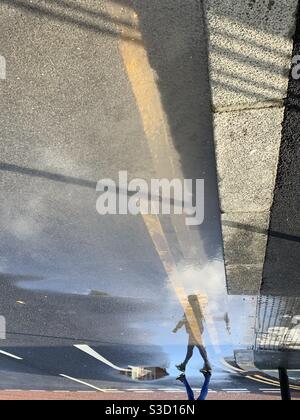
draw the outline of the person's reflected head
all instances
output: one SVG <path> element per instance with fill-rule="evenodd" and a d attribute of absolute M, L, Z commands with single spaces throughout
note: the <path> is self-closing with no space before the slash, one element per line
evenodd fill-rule
<path fill-rule="evenodd" d="M 196 303 L 198 302 L 198 298 L 197 295 L 189 295 L 188 298 L 188 302 L 191 304 Z"/>
<path fill-rule="evenodd" d="M 201 305 L 199 301 L 199 295 L 194 294 L 188 296 L 188 300 L 190 307 L 192 310 L 197 319 L 200 320 L 204 319 L 204 316 L 203 311 Z"/>

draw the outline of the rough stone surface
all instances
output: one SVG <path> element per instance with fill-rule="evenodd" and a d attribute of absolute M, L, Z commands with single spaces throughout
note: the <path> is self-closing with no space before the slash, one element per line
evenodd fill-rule
<path fill-rule="evenodd" d="M 272 203 L 281 136 L 283 113 L 283 109 L 274 108 L 270 109 L 253 110 L 219 114 L 215 115 L 215 137 L 218 173 L 221 204 L 222 212 L 260 212 L 269 211 Z"/>
<path fill-rule="evenodd" d="M 262 268 L 262 264 L 255 266 L 250 264 L 250 265 L 227 266 L 226 269 L 228 288 L 228 293 L 231 295 L 257 295 L 260 289 L 261 283 Z"/>
<path fill-rule="evenodd" d="M 256 213 L 252 212 L 247 213 L 245 212 L 238 213 L 227 213 L 222 215 L 222 224 L 224 243 L 225 261 L 228 289 L 230 294 L 256 294 L 259 290 L 261 283 L 267 238 L 267 234 L 269 222 L 269 212 Z"/>
<path fill-rule="evenodd" d="M 288 75 L 290 66 L 292 47 L 292 39 L 295 28 L 295 16 L 298 0 L 209 0 L 204 1 L 208 25 L 210 70 L 210 80 L 212 88 L 213 104 L 215 109 L 223 109 L 229 106 L 251 106 L 258 103 L 276 103 L 286 96 Z"/>
<path fill-rule="evenodd" d="M 224 250 L 228 289 L 231 294 L 256 294 L 260 290 L 267 244 L 270 210 L 273 203 L 275 186 L 282 132 L 282 123 L 284 115 L 284 100 L 287 96 L 288 76 L 291 63 L 293 39 L 296 25 L 297 0 L 208 0 L 203 2 L 207 22 L 210 78 L 214 116 L 215 142 L 224 245 Z M 265 266 L 265 276 L 269 277 L 275 274 L 269 268 L 281 264 L 279 256 L 284 249 L 287 266 L 292 267 L 292 259 L 297 260 L 299 241 L 294 239 L 290 245 L 286 239 L 278 238 L 278 231 L 291 235 L 298 206 L 294 203 L 289 209 L 296 181 L 296 160 L 292 155 L 297 148 L 296 144 L 299 139 L 294 137 L 293 145 L 285 149 L 286 158 L 282 161 L 284 178 L 283 183 L 278 183 L 276 190 L 278 204 L 273 207 L 273 229 L 269 241 L 269 267 Z M 294 178 L 286 176 L 286 167 L 294 173 Z M 289 228 L 282 228 L 283 222 L 290 219 Z M 294 124 L 296 131 L 299 123 L 294 115 Z M 285 196 L 286 190 L 290 190 L 290 197 Z M 284 274 L 279 268 L 278 278 Z M 295 98 L 290 98 L 295 109 Z M 270 287 L 265 283 L 266 291 Z M 295 163 L 289 167 L 290 161 Z"/>
<path fill-rule="evenodd" d="M 259 264 L 263 264 L 264 260 L 264 256 L 267 240 L 267 235 L 269 223 L 269 212 L 264 212 L 262 213 L 227 213 L 222 215 L 222 221 L 224 240 L 224 248 L 226 256 L 226 261 L 227 265 Z"/>

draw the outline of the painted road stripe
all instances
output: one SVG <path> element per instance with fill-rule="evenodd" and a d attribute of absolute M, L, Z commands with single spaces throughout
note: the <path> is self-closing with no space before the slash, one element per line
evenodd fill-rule
<path fill-rule="evenodd" d="M 231 371 L 238 372 L 243 372 L 243 370 L 239 368 L 232 366 L 228 363 L 226 361 L 224 358 L 222 358 L 221 363 Z"/>
<path fill-rule="evenodd" d="M 178 173 L 176 169 L 177 163 L 172 157 L 175 151 L 172 135 L 166 119 L 165 111 L 157 84 L 156 78 L 151 65 L 146 47 L 143 43 L 137 44 L 121 38 L 119 48 L 132 89 L 141 118 L 151 154 L 155 172 L 159 178 L 178 178 Z M 173 288 L 186 314 L 188 322 L 195 336 L 201 343 L 202 337 L 197 320 L 193 312 L 186 310 L 189 305 L 185 291 L 184 284 L 179 273 L 158 215 L 143 214 L 143 220 Z M 191 234 L 191 230 L 186 227 L 184 217 L 178 218 L 171 215 L 171 222 L 175 230 L 180 249 L 184 258 L 188 258 L 192 250 L 191 245 L 193 239 L 194 245 L 199 251 L 206 258 L 203 242 L 199 237 Z M 208 312 L 208 307 L 206 307 L 206 324 L 208 335 L 216 353 L 220 353 L 218 332 L 215 327 L 212 316 Z M 143 41 L 138 14 L 133 19 L 135 29 L 140 35 L 141 42 Z"/>
<path fill-rule="evenodd" d="M 280 386 L 280 382 L 279 384 L 278 380 L 271 380 L 273 379 L 263 377 L 259 375 L 255 375 L 255 379 L 256 378 L 263 380 L 264 380 L 264 383 L 269 384 L 271 386 L 276 386 L 276 385 Z"/>
<path fill-rule="evenodd" d="M 261 391 L 275 391 L 280 392 L 280 389 L 276 388 L 277 389 L 263 388 L 258 389 Z"/>
<path fill-rule="evenodd" d="M 0 350 L 0 354 L 2 354 L 9 357 L 14 359 L 17 360 L 23 360 L 22 358 L 6 352 L 2 350 Z"/>
<path fill-rule="evenodd" d="M 281 390 L 263 390 L 263 392 L 281 392 Z"/>
<path fill-rule="evenodd" d="M 265 392 L 276 392 L 277 393 L 281 391 L 262 391 Z"/>
<path fill-rule="evenodd" d="M 93 385 L 77 379 L 69 376 L 67 375 L 61 374 L 58 376 L 64 377 L 62 378 L 68 379 L 75 382 L 82 384 L 91 388 L 95 389 L 96 391 L 105 392 L 105 390 L 103 389 L 101 389 Z"/>
<path fill-rule="evenodd" d="M 280 394 L 280 392 L 276 391 L 261 391 L 264 393 L 269 394 L 267 393 L 271 394 L 269 393 L 274 394 Z"/>
<path fill-rule="evenodd" d="M 106 392 L 124 392 L 124 390 L 116 389 L 105 389 Z"/>
<path fill-rule="evenodd" d="M 183 391 L 185 392 L 184 390 L 176 388 L 177 389 L 173 388 L 159 388 L 158 391 L 171 391 L 175 392 L 179 391 Z"/>
<path fill-rule="evenodd" d="M 221 390 L 225 391 L 249 391 L 249 389 L 245 388 L 238 389 L 236 388 L 228 388 L 224 389 Z"/>
<path fill-rule="evenodd" d="M 92 385 L 87 383 L 65 375 L 59 375 L 67 379 L 69 379 L 85 385 L 96 389 L 95 391 L 73 390 L 75 391 L 65 390 L 56 390 L 50 391 L 44 390 L 12 389 L 8 389 L 0 390 L 0 392 L 45 392 L 62 393 L 60 394 L 67 393 L 80 393 L 93 394 L 99 391 L 106 393 L 125 393 L 127 392 L 146 393 L 162 392 L 169 393 L 186 393 L 186 391 L 184 390 L 156 389 L 158 390 L 140 389 L 129 389 L 125 390 L 109 389 L 100 389 Z M 250 390 L 228 390 L 222 389 L 221 391 L 229 393 L 250 393 Z M 280 390 L 266 390 L 260 389 L 258 390 L 264 393 L 280 393 Z M 213 390 L 209 390 L 209 393 L 217 393 L 218 391 Z"/>
<path fill-rule="evenodd" d="M 275 383 L 276 384 L 272 383 L 271 383 L 265 380 L 259 379 L 255 377 L 250 376 L 246 376 L 246 378 L 256 382 L 262 383 L 267 385 L 274 386 L 277 384 Z"/>
<path fill-rule="evenodd" d="M 228 391 L 237 392 L 248 391 L 250 390 L 245 388 L 243 389 L 235 389 L 225 388 L 221 390 L 224 391 Z"/>
<path fill-rule="evenodd" d="M 26 390 L 16 389 L 6 389 L 2 391 L 6 392 L 23 392 Z"/>
<path fill-rule="evenodd" d="M 246 377 L 256 381 L 261 382 L 265 384 L 267 384 L 274 387 L 275 386 L 281 387 L 280 386 L 280 384 L 277 379 L 277 381 L 267 378 L 263 378 L 263 377 L 259 375 L 255 375 L 255 378 L 247 376 Z M 296 390 L 300 390 L 300 387 L 296 385 L 290 385 L 290 389 Z M 259 378 L 265 379 L 263 380 L 257 379 Z"/>
<path fill-rule="evenodd" d="M 145 392 L 149 393 L 150 392 L 155 392 L 149 389 L 148 390 L 144 389 L 143 391 L 139 390 L 133 391 L 136 392 L 140 392 L 142 394 Z"/>
<path fill-rule="evenodd" d="M 103 363 L 107 365 L 116 370 L 126 372 L 130 372 L 131 370 L 132 369 L 127 369 L 121 368 L 117 366 L 105 358 L 95 351 L 89 346 L 87 345 L 74 345 L 74 347 L 84 352 L 90 356 Z"/>
<path fill-rule="evenodd" d="M 38 393 L 43 392 L 48 392 L 45 390 L 41 390 L 31 389 L 33 390 L 29 390 L 29 392 L 40 392 Z"/>
<path fill-rule="evenodd" d="M 111 391 L 109 390 L 105 390 L 105 392 L 110 393 L 123 393 L 126 391 L 118 390 Z"/>
<path fill-rule="evenodd" d="M 225 391 L 229 394 L 246 394 L 251 391 Z"/>
<path fill-rule="evenodd" d="M 156 391 L 165 392 L 186 392 L 185 390 L 181 389 L 159 389 Z"/>

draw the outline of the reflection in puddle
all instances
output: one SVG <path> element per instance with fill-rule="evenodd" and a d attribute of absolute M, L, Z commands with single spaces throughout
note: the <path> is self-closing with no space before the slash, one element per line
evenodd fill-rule
<path fill-rule="evenodd" d="M 300 350 L 300 298 L 298 297 L 270 296 L 260 296 L 258 300 L 258 304 L 256 326 L 256 339 L 255 346 L 256 350 Z"/>
<path fill-rule="evenodd" d="M 203 368 L 207 371 L 211 371 L 211 365 L 208 358 L 207 352 L 205 348 L 203 338 L 204 326 L 203 324 L 205 319 L 204 310 L 203 312 L 204 306 L 207 302 L 206 296 L 201 295 L 192 295 L 188 296 L 188 304 L 182 319 L 178 323 L 172 332 L 175 333 L 184 326 L 188 337 L 187 352 L 184 360 L 181 364 L 177 366 L 180 371 L 185 372 L 186 367 L 193 355 L 194 348 L 197 347 L 204 362 Z"/>
<path fill-rule="evenodd" d="M 146 381 L 150 381 L 160 379 L 169 375 L 166 369 L 159 367 L 139 367 L 129 366 L 129 370 L 125 371 L 120 371 L 120 374 L 130 378 L 134 380 Z"/>

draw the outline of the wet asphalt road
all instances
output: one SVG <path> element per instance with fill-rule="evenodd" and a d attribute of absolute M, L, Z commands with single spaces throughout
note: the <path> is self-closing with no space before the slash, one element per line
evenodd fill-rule
<path fill-rule="evenodd" d="M 51 1 L 2 0 L 0 6 L 1 55 L 7 60 L 7 80 L 1 81 L 0 202 L 0 314 L 6 318 L 7 338 L 0 342 L 0 349 L 23 360 L 0 354 L 0 389 L 86 390 L 91 386 L 108 389 L 175 387 L 176 364 L 181 361 L 186 350 L 187 335 L 183 331 L 176 335 L 171 332 L 184 313 L 178 294 L 203 293 L 208 296 L 211 321 L 205 332 L 209 353 L 217 372 L 214 384 L 217 388 L 245 388 L 245 380 L 221 370 L 220 360 L 237 346 L 245 346 L 244 337 L 249 337 L 249 325 L 243 325 L 241 338 L 237 332 L 232 340 L 228 336 L 223 318 L 228 306 L 223 264 L 211 122 L 203 17 L 197 1 L 132 2 L 123 0 L 113 1 Z M 140 216 L 99 216 L 96 211 L 96 182 L 103 178 L 117 179 L 119 170 L 127 170 L 130 178 L 205 178 L 206 188 L 205 203 L 206 217 L 202 227 L 188 230 L 180 218 L 162 217 L 153 230 L 163 227 L 159 242 L 149 227 L 150 221 Z M 85 343 L 118 367 L 139 366 L 159 366 L 168 370 L 168 378 L 144 384 L 120 375 L 119 371 L 74 348 Z M 190 372 L 197 387 L 201 362 L 195 355 Z M 172 270 L 168 272 L 164 254 L 157 245 L 168 243 L 168 262 L 172 261 Z M 234 332 L 239 331 L 239 317 Z"/>
<path fill-rule="evenodd" d="M 300 89 L 299 80 L 294 79 L 290 73 L 289 86 L 285 104 L 286 106 L 283 124 L 282 141 L 280 152 L 276 187 L 274 193 L 274 201 L 271 216 L 270 228 L 271 232 L 267 253 L 263 279 L 262 292 L 266 294 L 277 295 L 299 296 L 300 292 L 300 285 L 298 276 L 300 265 L 299 261 L 300 247 L 300 226 L 299 222 L 300 192 L 300 184 L 298 172 L 300 152 L 299 143 L 300 124 L 299 113 L 299 101 Z M 294 39 L 294 44 L 293 57 L 299 55 L 300 49 L 300 13 L 298 12 L 296 32 Z M 283 235 L 276 237 L 276 232 L 281 232 Z M 280 263 L 285 260 L 285 264 Z"/>

